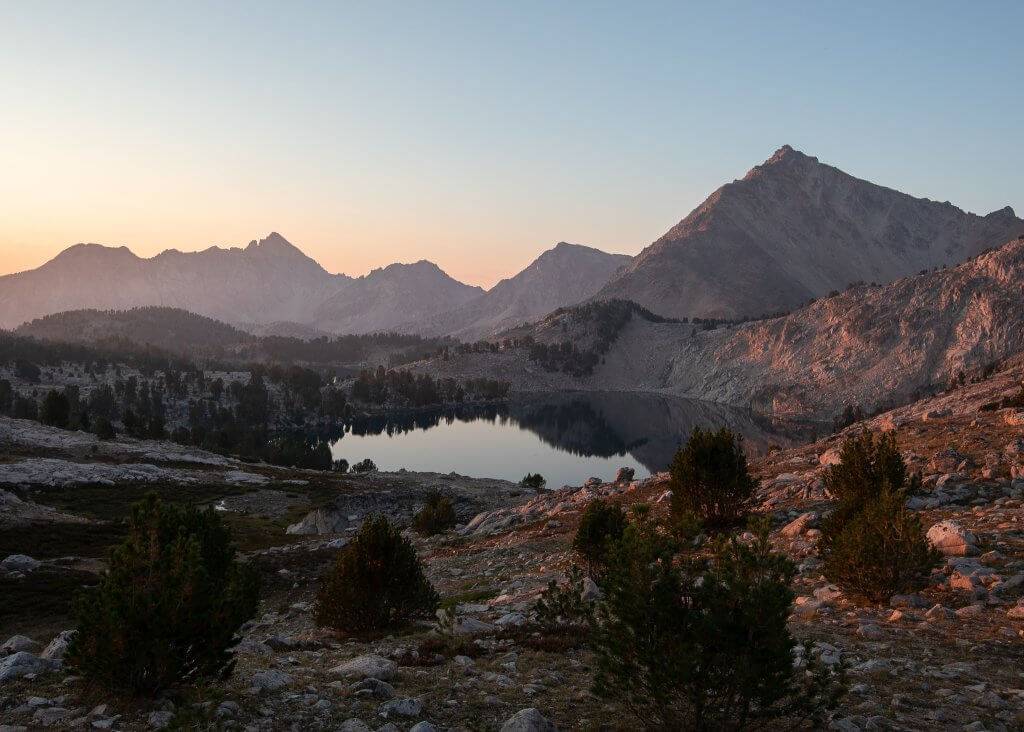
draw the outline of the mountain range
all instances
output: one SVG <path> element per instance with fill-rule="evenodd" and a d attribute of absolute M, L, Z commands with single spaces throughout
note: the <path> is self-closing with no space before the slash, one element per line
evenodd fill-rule
<path fill-rule="evenodd" d="M 1024 224 L 1008 206 L 985 216 L 967 213 L 950 204 L 921 199 L 853 177 L 785 145 L 741 179 L 722 186 L 678 224 L 634 258 L 563 242 L 547 251 L 520 272 L 486 291 L 454 280 L 433 263 L 391 264 L 359 278 L 330 273 L 276 232 L 243 248 L 211 248 L 190 254 L 171 249 L 151 258 L 140 258 L 126 248 L 75 244 L 38 269 L 0 277 L 0 327 L 11 328 L 49 314 L 80 309 L 110 310 L 146 306 L 173 307 L 262 332 L 355 334 L 388 331 L 472 340 L 496 336 L 504 330 L 539 320 L 554 310 L 587 301 L 629 300 L 662 317 L 748 319 L 791 311 L 856 282 L 884 284 L 918 272 L 960 263 L 1023 232 Z"/>
<path fill-rule="evenodd" d="M 430 261 L 390 265 L 356 278 L 329 273 L 276 232 L 243 248 L 210 248 L 193 254 L 169 250 L 148 259 L 137 256 L 125 247 L 77 244 L 35 270 L 0 277 L 0 327 L 12 328 L 49 314 L 78 310 L 120 310 L 149 306 L 180 308 L 257 332 L 357 334 L 386 331 L 443 335 L 457 331 L 464 337 L 490 335 L 510 325 L 538 318 L 558 307 L 574 304 L 596 292 L 629 257 L 563 243 L 544 253 L 523 271 L 488 291 L 456 281 Z"/>
<path fill-rule="evenodd" d="M 1024 298 L 1020 297 L 1024 273 L 1024 235 L 954 267 L 908 276 L 886 285 L 856 285 L 780 317 L 706 330 L 691 323 L 666 321 L 638 308 L 615 333 L 590 375 L 576 376 L 545 368 L 522 347 L 494 353 L 467 353 L 417 364 L 417 370 L 458 378 L 501 377 L 519 391 L 595 390 L 660 392 L 752 408 L 762 413 L 830 419 L 849 405 L 869 411 L 900 404 L 946 387 L 963 373 L 965 378 L 976 377 L 1024 349 Z M 568 341 L 582 349 L 608 338 L 609 329 L 596 308 L 564 309 L 530 327 L 516 331 L 515 336 L 550 345 Z"/>

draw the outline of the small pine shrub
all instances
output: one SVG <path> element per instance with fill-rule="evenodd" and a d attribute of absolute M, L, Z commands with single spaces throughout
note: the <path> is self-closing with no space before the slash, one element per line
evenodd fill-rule
<path fill-rule="evenodd" d="M 545 486 L 546 482 L 543 476 L 538 473 L 528 473 L 520 480 L 520 485 L 539 491 Z"/>
<path fill-rule="evenodd" d="M 355 538 L 342 549 L 336 562 L 322 579 L 315 606 L 315 619 L 318 624 L 351 633 L 370 633 L 396 626 L 416 617 L 427 617 L 436 610 L 439 600 L 437 593 L 426 578 L 413 546 L 384 516 L 377 516 L 365 521 Z"/>
<path fill-rule="evenodd" d="M 589 502 L 583 513 L 572 543 L 573 550 L 582 558 L 591 576 L 595 576 L 605 564 L 610 544 L 620 539 L 627 525 L 627 518 L 622 509 L 616 504 L 599 500 Z"/>
<path fill-rule="evenodd" d="M 823 568 L 825 576 L 849 592 L 877 602 L 896 594 L 914 592 L 927 584 L 931 570 L 940 562 L 941 556 L 930 544 L 918 517 L 906 507 L 906 497 L 900 492 L 884 490 L 881 494 L 867 502 L 835 534 L 829 533 L 828 550 L 823 553 Z M 829 527 L 830 533 L 837 530 Z"/>
<path fill-rule="evenodd" d="M 366 458 L 354 464 L 351 468 L 352 471 L 359 473 L 370 472 L 378 470 L 376 464 L 370 458 Z"/>
<path fill-rule="evenodd" d="M 231 672 L 234 662 L 230 648 L 235 644 L 239 627 L 255 613 L 259 601 L 258 577 L 251 567 L 237 563 L 228 528 L 212 509 L 201 511 L 162 504 L 152 495 L 132 508 L 127 537 L 111 556 L 109 567 L 99 585 L 83 592 L 76 601 L 77 632 L 68 651 L 67 664 L 86 677 L 107 686 L 143 694 L 154 694 L 175 683 L 203 678 L 223 678 Z"/>
<path fill-rule="evenodd" d="M 908 495 L 919 491 L 921 482 L 919 475 L 909 475 L 904 461 L 898 449 L 893 435 L 883 435 L 877 438 L 870 432 L 864 431 L 858 436 L 847 438 L 840 451 L 840 463 L 829 467 L 825 473 L 823 481 L 826 491 L 838 501 L 837 521 L 845 521 L 870 500 L 881 494 L 886 485 L 892 491 L 902 492 Z"/>
<path fill-rule="evenodd" d="M 457 521 L 457 517 L 451 499 L 435 491 L 428 497 L 424 506 L 415 516 L 412 523 L 413 529 L 422 535 L 427 536 L 443 533 L 454 527 Z"/>
<path fill-rule="evenodd" d="M 893 594 L 921 589 L 927 582 L 931 570 L 941 558 L 927 540 L 924 530 L 915 514 L 906 508 L 906 497 L 920 488 L 920 475 L 910 475 L 892 435 L 876 437 L 866 431 L 846 440 L 840 452 L 840 463 L 829 468 L 824 478 L 824 486 L 837 501 L 835 509 L 822 523 L 819 550 L 826 577 L 853 594 L 878 602 Z"/>
<path fill-rule="evenodd" d="M 584 576 L 579 567 L 573 566 L 568 573 L 567 581 L 561 585 L 552 580 L 538 598 L 533 607 L 533 614 L 540 629 L 547 634 L 563 633 L 568 630 L 581 634 L 586 632 L 590 625 L 592 609 L 589 603 L 583 599 L 584 591 Z"/>
<path fill-rule="evenodd" d="M 632 523 L 610 552 L 608 571 L 601 585 L 607 596 L 599 606 L 592 633 L 596 669 L 594 691 L 598 696 L 620 702 L 648 728 L 702 730 L 774 729 L 804 720 L 820 726 L 827 711 L 835 706 L 843 689 L 843 674 L 833 674 L 810 657 L 805 669 L 794 669 L 795 642 L 786 626 L 794 595 L 789 586 L 796 570 L 788 559 L 771 551 L 767 521 L 755 526 L 755 540 L 744 544 L 735 539 L 720 542 L 710 564 L 674 560 L 671 543 L 648 526 Z"/>
<path fill-rule="evenodd" d="M 746 514 L 757 483 L 749 474 L 741 437 L 724 428 L 714 432 L 695 428 L 686 445 L 677 452 L 670 468 L 672 497 L 671 510 L 674 521 L 682 521 L 689 513 L 711 528 L 736 525 Z"/>

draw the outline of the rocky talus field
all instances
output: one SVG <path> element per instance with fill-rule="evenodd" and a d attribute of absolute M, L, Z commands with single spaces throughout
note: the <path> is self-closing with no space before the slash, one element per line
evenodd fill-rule
<path fill-rule="evenodd" d="M 562 580 L 573 560 L 569 545 L 582 508 L 600 496 L 624 504 L 647 502 L 658 512 L 668 511 L 667 475 L 634 482 L 629 475 L 595 477 L 584 486 L 537 493 L 500 481 L 431 474 L 391 473 L 346 476 L 247 464 L 164 443 L 123 440 L 101 443 L 88 435 L 51 430 L 27 421 L 1 420 L 0 433 L 0 728 L 148 729 L 205 727 L 256 730 L 472 730 L 635 729 L 638 721 L 591 694 L 592 656 L 579 638 L 544 636 L 531 623 L 531 606 L 550 579 Z M 1015 730 L 1024 727 L 1024 409 L 1018 402 L 1024 365 L 1017 361 L 987 379 L 846 428 L 893 432 L 909 467 L 923 475 L 923 492 L 908 499 L 945 559 L 923 591 L 871 605 L 851 598 L 822 578 L 816 546 L 819 518 L 832 504 L 821 483 L 824 469 L 837 461 L 843 434 L 755 459 L 751 468 L 760 481 L 757 510 L 773 518 L 773 543 L 798 563 L 791 631 L 827 664 L 845 664 L 850 688 L 829 724 L 836 730 Z M 261 570 L 265 589 L 260 611 L 243 629 L 235 673 L 225 681 L 169 691 L 156 700 L 125 699 L 91 686 L 61 666 L 70 628 L 68 598 L 76 588 L 94 582 L 128 503 L 150 489 L 165 497 L 218 506 L 234 529 L 246 558 Z M 366 514 L 383 511 L 405 522 L 433 487 L 453 496 L 461 526 L 456 532 L 427 539 L 410 534 L 444 605 L 437 618 L 373 640 L 343 637 L 315 626 L 311 611 L 320 575 Z"/>

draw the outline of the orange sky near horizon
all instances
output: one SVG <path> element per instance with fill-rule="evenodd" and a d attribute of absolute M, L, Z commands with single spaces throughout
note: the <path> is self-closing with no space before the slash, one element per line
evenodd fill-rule
<path fill-rule="evenodd" d="M 391 263 L 428 259 L 462 282 L 487 287 L 517 272 L 560 240 L 633 255 L 666 232 L 718 187 L 743 175 L 785 143 L 866 180 L 984 214 L 1007 205 L 1024 212 L 1023 95 L 1016 94 L 1024 52 L 1018 38 L 1024 4 L 1008 2 L 984 14 L 969 4 L 949 5 L 937 13 L 891 3 L 716 4 L 432 3 L 147 3 L 101 0 L 88 3 L 7 3 L 0 24 L 0 275 L 37 267 L 77 242 L 123 245 L 145 258 L 172 247 L 183 251 L 245 244 L 276 230 L 331 272 L 359 275 Z"/>

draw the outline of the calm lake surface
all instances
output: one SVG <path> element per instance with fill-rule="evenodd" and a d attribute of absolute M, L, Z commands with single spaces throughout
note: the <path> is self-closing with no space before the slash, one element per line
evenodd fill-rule
<path fill-rule="evenodd" d="M 815 438 L 820 427 L 755 416 L 747 411 L 705 402 L 635 393 L 575 393 L 518 399 L 506 405 L 455 409 L 411 416 L 374 418 L 353 423 L 331 446 L 335 458 L 346 458 L 351 464 L 368 457 L 382 470 L 392 471 L 402 468 L 416 471 L 453 472 L 476 477 L 492 477 L 518 481 L 529 471 L 545 476 L 549 488 L 581 484 L 591 475 L 610 481 L 619 467 L 633 467 L 638 478 L 667 468 L 675 451 L 696 425 L 704 428 L 726 426 L 744 436 L 748 456 L 761 453 L 771 445 L 786 447 Z"/>

